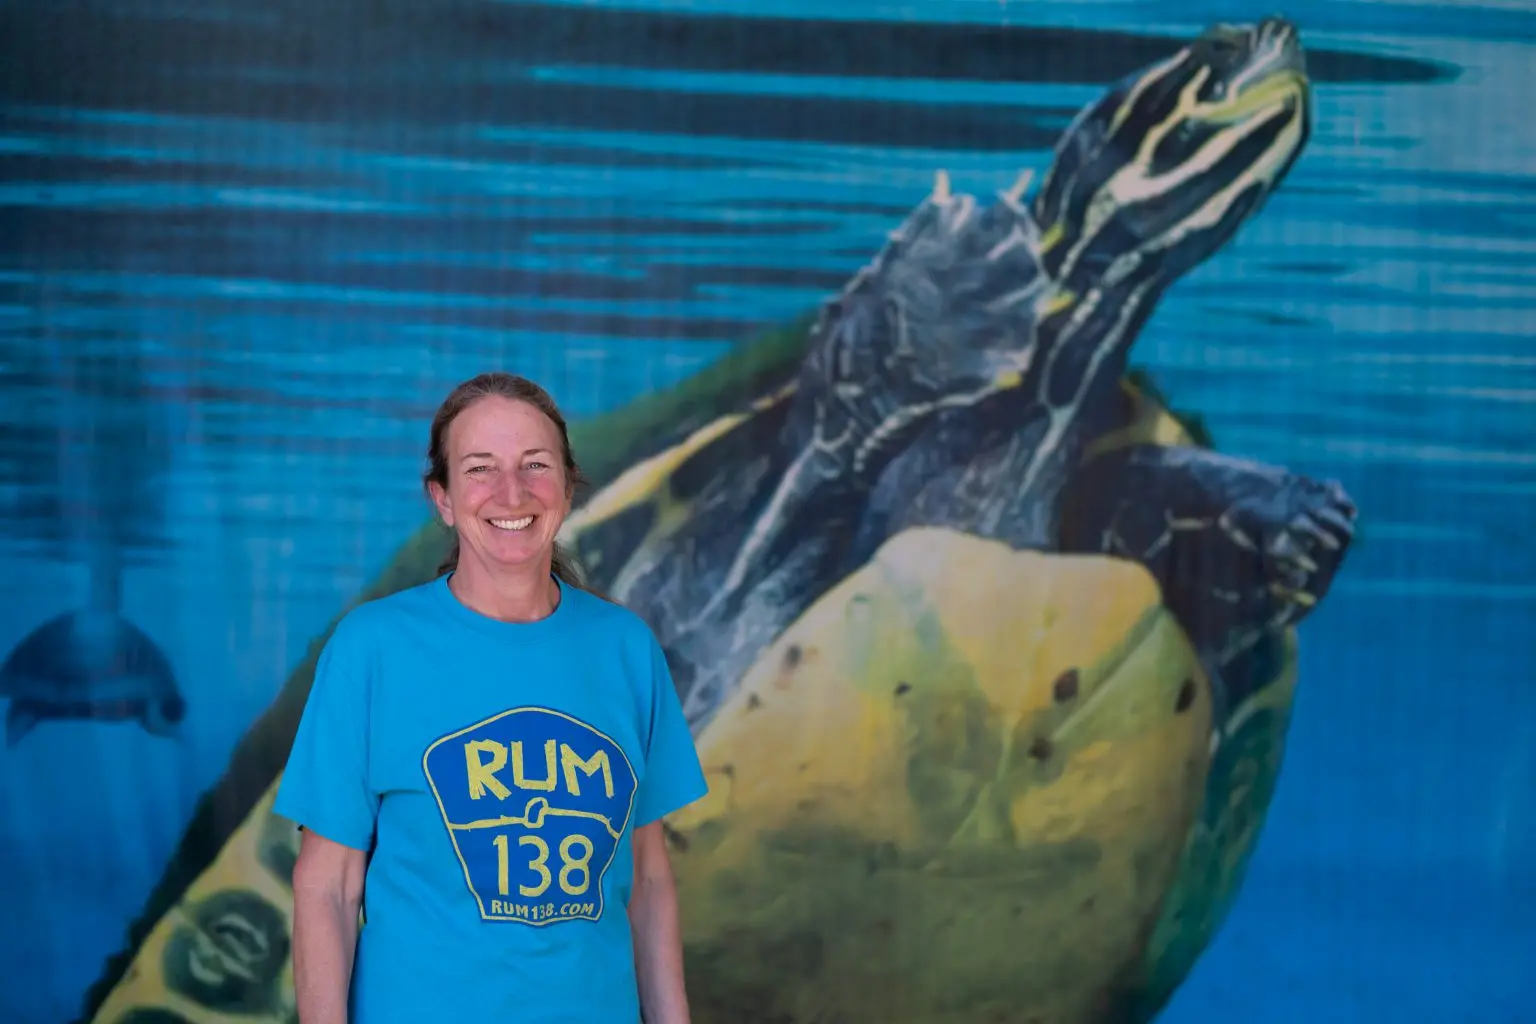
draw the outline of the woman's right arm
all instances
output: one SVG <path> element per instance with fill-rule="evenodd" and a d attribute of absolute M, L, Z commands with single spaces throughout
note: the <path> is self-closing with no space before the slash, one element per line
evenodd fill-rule
<path fill-rule="evenodd" d="M 342 619 L 322 649 L 273 805 L 274 813 L 300 826 L 301 846 L 293 872 L 292 969 L 301 1024 L 349 1024 L 349 1003 L 368 856 L 376 841 L 375 828 L 379 797 L 370 776 L 371 720 L 371 673 L 374 627 L 350 615 Z"/>
<path fill-rule="evenodd" d="M 368 856 L 362 851 L 331 841 L 305 828 L 301 834 L 301 848 L 293 873 L 294 910 L 293 931 L 293 973 L 299 1020 L 304 1024 L 348 1024 L 348 999 L 359 927 L 359 915 Z"/>

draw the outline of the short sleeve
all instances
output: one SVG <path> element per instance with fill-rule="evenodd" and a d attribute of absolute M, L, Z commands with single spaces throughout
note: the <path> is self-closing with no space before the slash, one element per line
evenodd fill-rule
<path fill-rule="evenodd" d="M 638 790 L 633 821 L 636 828 L 652 823 L 697 800 L 707 793 L 708 788 L 693 739 L 682 710 L 673 679 L 661 648 L 652 638 L 651 647 L 651 711 L 644 769 Z"/>
<path fill-rule="evenodd" d="M 370 784 L 368 766 L 370 709 L 369 667 L 365 649 L 358 641 L 357 632 L 344 618 L 323 648 L 317 662 L 315 674 L 274 803 L 274 812 L 325 838 L 367 852 L 372 844 L 378 799 Z"/>

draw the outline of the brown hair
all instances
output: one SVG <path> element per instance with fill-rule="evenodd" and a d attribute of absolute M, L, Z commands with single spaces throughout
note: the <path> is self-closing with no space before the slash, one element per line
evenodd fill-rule
<path fill-rule="evenodd" d="M 428 466 L 422 483 L 431 497 L 430 484 L 435 483 L 446 489 L 448 483 L 447 436 L 450 426 L 459 414 L 481 399 L 494 396 L 529 403 L 553 422 L 559 432 L 568 491 L 573 496 L 577 486 L 586 483 L 574 458 L 566 423 L 556 404 L 546 391 L 531 380 L 505 372 L 487 372 L 459 384 L 440 405 L 431 424 L 428 449 Z M 575 588 L 587 590 L 578 561 L 557 542 L 553 551 L 552 571 L 561 582 Z M 457 568 L 459 556 L 459 542 L 456 534 L 449 552 L 437 569 L 438 576 Z"/>

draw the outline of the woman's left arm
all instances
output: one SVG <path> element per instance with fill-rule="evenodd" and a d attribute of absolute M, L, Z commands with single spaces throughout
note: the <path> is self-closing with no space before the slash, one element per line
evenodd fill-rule
<path fill-rule="evenodd" d="M 629 909 L 643 1019 L 648 1024 L 690 1024 L 686 993 L 675 883 L 661 823 L 659 819 L 634 831 L 633 840 L 635 874 Z"/>

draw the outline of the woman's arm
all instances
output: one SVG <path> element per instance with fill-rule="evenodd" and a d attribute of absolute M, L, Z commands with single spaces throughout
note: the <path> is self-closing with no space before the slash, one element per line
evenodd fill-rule
<path fill-rule="evenodd" d="M 675 884 L 660 820 L 636 829 L 633 838 L 635 875 L 629 908 L 643 1018 L 646 1024 L 689 1024 Z"/>
<path fill-rule="evenodd" d="M 299 1019 L 306 1024 L 348 1024 L 348 1000 L 358 932 L 359 911 L 366 869 L 366 853 L 332 841 L 306 829 L 301 832 L 301 848 L 294 870 L 293 972 Z"/>

